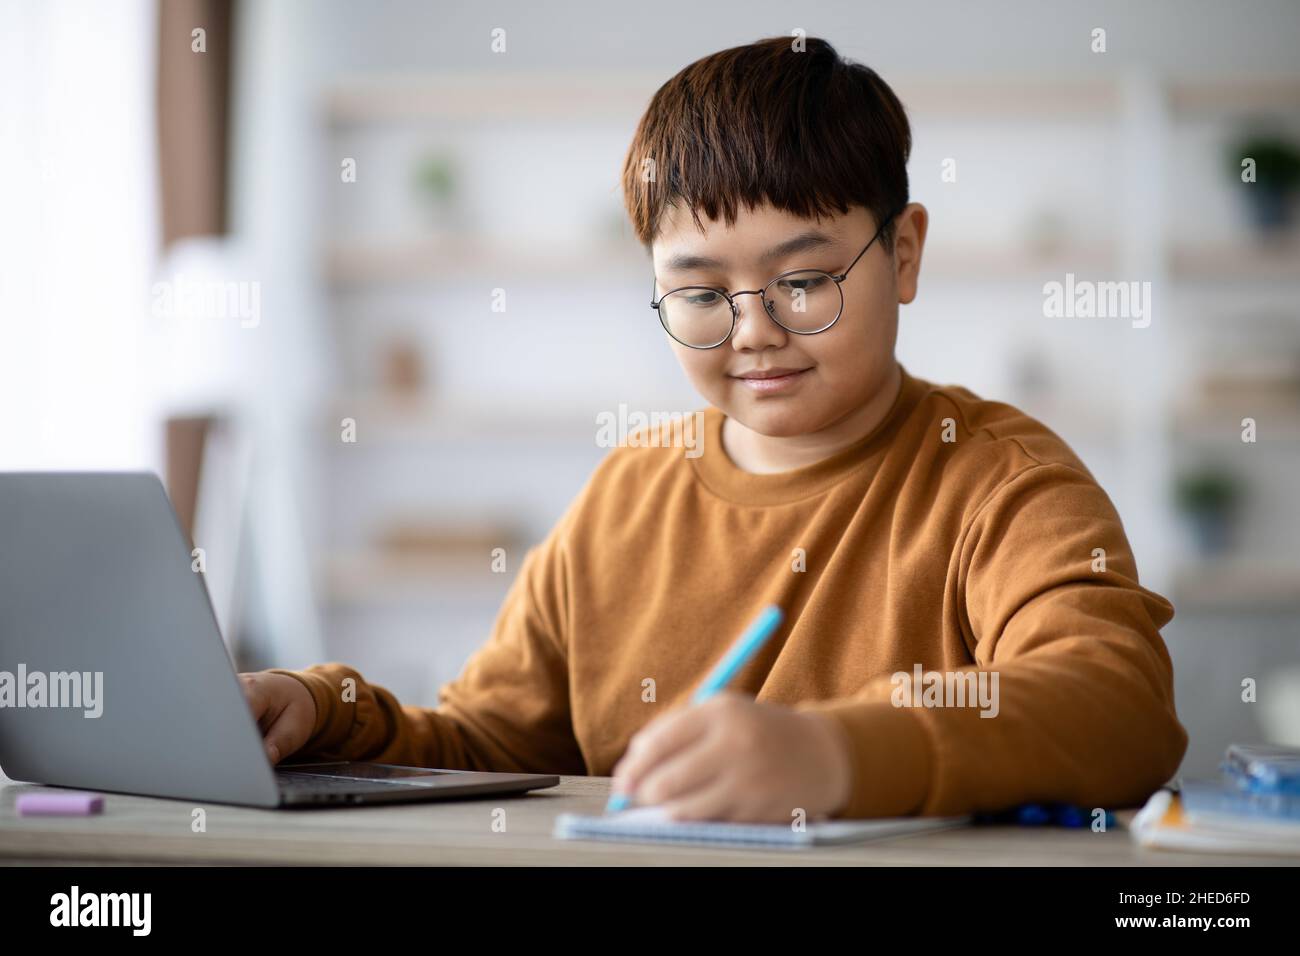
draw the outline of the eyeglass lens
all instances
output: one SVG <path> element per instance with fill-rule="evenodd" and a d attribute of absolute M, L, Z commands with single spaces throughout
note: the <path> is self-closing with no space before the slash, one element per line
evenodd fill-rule
<path fill-rule="evenodd" d="M 806 334 L 822 331 L 837 319 L 843 303 L 840 288 L 831 276 L 821 271 L 807 270 L 785 274 L 770 282 L 762 295 L 764 307 L 774 320 L 789 331 Z M 730 301 L 718 290 L 703 288 L 685 288 L 664 296 L 659 305 L 660 317 L 667 331 L 680 342 L 697 347 L 710 347 L 724 342 L 731 332 L 733 316 Z"/>

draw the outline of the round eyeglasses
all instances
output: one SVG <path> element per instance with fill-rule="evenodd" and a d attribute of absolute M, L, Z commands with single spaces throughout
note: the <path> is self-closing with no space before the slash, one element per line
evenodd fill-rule
<path fill-rule="evenodd" d="M 745 290 L 732 293 L 716 287 L 688 286 L 672 290 L 650 304 L 657 312 L 663 328 L 678 343 L 693 349 L 711 349 L 723 345 L 734 333 L 739 313 L 735 298 L 749 294 L 760 295 L 764 310 L 777 325 L 793 334 L 810 335 L 825 331 L 835 324 L 843 313 L 844 299 L 841 283 L 896 215 L 897 211 L 885 218 L 871 239 L 844 271 L 836 276 L 821 270 L 799 269 L 785 272 L 772 279 L 762 290 Z"/>

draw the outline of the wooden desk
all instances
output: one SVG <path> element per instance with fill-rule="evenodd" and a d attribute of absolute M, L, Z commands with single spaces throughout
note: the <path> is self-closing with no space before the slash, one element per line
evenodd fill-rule
<path fill-rule="evenodd" d="M 563 777 L 560 786 L 518 797 L 396 806 L 272 811 L 107 794 L 103 815 L 85 818 L 17 817 L 15 796 L 33 786 L 11 782 L 0 774 L 0 863 L 270 864 L 547 865 L 1075 865 L 1084 866 L 1215 865 L 1219 866 L 1293 864 L 1285 858 L 1146 851 L 1135 846 L 1122 825 L 1105 834 L 1053 828 L 979 827 L 904 836 L 868 844 L 800 850 L 739 850 L 555 840 L 551 836 L 554 820 L 560 812 L 600 813 L 609 791 L 609 778 Z M 206 810 L 206 833 L 191 832 L 193 808 Z M 493 811 L 505 810 L 506 832 L 493 832 Z"/>

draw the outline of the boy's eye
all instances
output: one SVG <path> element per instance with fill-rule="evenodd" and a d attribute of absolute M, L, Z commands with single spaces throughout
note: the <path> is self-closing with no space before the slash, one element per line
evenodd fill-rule
<path fill-rule="evenodd" d="M 777 288 L 786 293 L 799 291 L 808 292 L 816 290 L 829 281 L 826 276 L 816 275 L 791 276 L 777 282 Z"/>
<path fill-rule="evenodd" d="M 683 293 L 682 297 L 687 304 L 695 307 L 706 308 L 717 305 L 723 298 L 721 294 L 712 290 L 697 290 Z"/>

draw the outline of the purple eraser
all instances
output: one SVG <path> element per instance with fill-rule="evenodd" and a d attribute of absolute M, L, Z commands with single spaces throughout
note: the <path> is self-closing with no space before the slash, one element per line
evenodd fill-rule
<path fill-rule="evenodd" d="M 39 792 L 41 793 L 24 793 L 17 796 L 16 805 L 19 816 L 88 816 L 102 812 L 104 801 L 102 795 L 81 792 L 61 793 Z"/>

